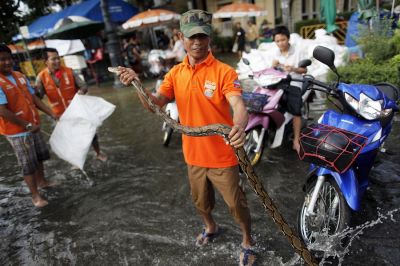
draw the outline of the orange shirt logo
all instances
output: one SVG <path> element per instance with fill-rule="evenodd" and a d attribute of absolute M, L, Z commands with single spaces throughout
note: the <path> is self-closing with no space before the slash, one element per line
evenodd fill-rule
<path fill-rule="evenodd" d="M 205 89 L 204 94 L 206 97 L 211 98 L 213 96 L 214 92 L 216 89 L 216 83 L 208 80 L 206 80 L 204 86 Z"/>
<path fill-rule="evenodd" d="M 21 77 L 20 76 L 19 81 L 22 85 L 26 84 L 26 82 L 25 78 Z"/>

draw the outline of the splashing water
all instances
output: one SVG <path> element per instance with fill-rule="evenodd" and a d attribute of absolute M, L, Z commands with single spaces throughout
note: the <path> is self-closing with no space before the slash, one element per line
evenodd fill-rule
<path fill-rule="evenodd" d="M 85 171 L 82 169 L 80 169 L 84 176 L 85 176 L 86 180 L 88 183 L 89 187 L 95 186 L 94 185 L 95 183 L 93 179 L 90 178 L 86 172 L 87 171 Z"/>
<path fill-rule="evenodd" d="M 362 224 L 355 227 L 348 227 L 343 231 L 330 236 L 327 235 L 327 233 L 317 233 L 313 236 L 316 241 L 309 245 L 308 246 L 309 249 L 314 251 L 321 252 L 323 256 L 319 264 L 322 265 L 332 264 L 331 260 L 336 258 L 338 262 L 334 264 L 341 266 L 344 261 L 345 256 L 350 252 L 350 248 L 354 240 L 358 237 L 363 234 L 365 230 L 373 227 L 386 221 L 397 222 L 394 216 L 396 213 L 400 212 L 400 207 L 392 210 L 385 213 L 378 212 L 378 218 L 374 220 L 366 222 Z M 292 266 L 297 265 L 301 260 L 299 255 L 295 254 L 288 262 L 280 264 L 286 266 Z"/>

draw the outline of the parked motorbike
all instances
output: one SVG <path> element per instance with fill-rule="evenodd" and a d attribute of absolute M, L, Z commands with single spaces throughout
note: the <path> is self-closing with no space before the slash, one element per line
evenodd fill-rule
<path fill-rule="evenodd" d="M 292 131 L 292 127 L 291 123 L 293 116 L 282 108 L 281 101 L 284 94 L 284 86 L 289 86 L 291 79 L 289 75 L 281 70 L 271 68 L 256 72 L 252 71 L 254 73 L 249 76 L 256 81 L 257 87 L 250 93 L 243 92 L 243 98 L 249 113 L 249 120 L 245 130 L 246 134 L 246 139 L 244 148 L 249 159 L 252 165 L 256 165 L 260 160 L 265 149 L 269 148 L 273 149 L 281 146 L 285 135 Z M 310 90 L 302 90 L 302 94 L 303 104 L 307 103 L 310 96 Z M 311 64 L 311 60 L 302 60 L 298 66 L 305 68 Z M 250 63 L 246 58 L 242 58 L 243 62 L 250 67 Z M 308 113 L 303 115 L 308 117 Z"/>
<path fill-rule="evenodd" d="M 149 62 L 151 66 L 152 74 L 157 77 L 155 89 L 156 91 L 161 85 L 165 75 L 169 70 L 171 66 L 161 55 L 156 58 L 153 56 Z M 176 103 L 174 101 L 167 104 L 165 108 L 165 112 L 173 119 L 179 123 L 179 115 Z M 162 125 L 163 139 L 163 145 L 168 146 L 170 142 L 172 136 L 173 130 L 165 121 Z"/>
<path fill-rule="evenodd" d="M 176 103 L 175 101 L 168 103 L 166 106 L 165 112 L 173 119 L 178 122 L 179 122 L 179 115 Z M 163 122 L 162 129 L 163 133 L 164 131 L 163 140 L 163 144 L 164 146 L 168 146 L 170 142 L 172 136 L 173 130 L 166 122 Z"/>
<path fill-rule="evenodd" d="M 327 48 L 318 45 L 313 52 L 314 58 L 328 66 L 337 76 L 337 81 L 331 84 L 327 84 L 316 80 L 309 76 L 305 77 L 303 81 L 309 89 L 323 91 L 337 106 L 340 111 L 328 110 L 322 115 L 317 124 L 312 125 L 302 130 L 300 141 L 300 158 L 311 163 L 306 183 L 303 188 L 306 194 L 298 214 L 298 221 L 297 225 L 299 234 L 306 244 L 314 243 L 320 236 L 330 236 L 343 230 L 350 224 L 352 211 L 360 211 L 361 199 L 369 184 L 369 174 L 380 148 L 390 133 L 395 112 L 399 110 L 395 102 L 399 100 L 399 91 L 394 85 L 383 83 L 373 85 L 357 84 L 347 84 L 339 82 L 340 77 L 334 65 L 335 54 Z"/>

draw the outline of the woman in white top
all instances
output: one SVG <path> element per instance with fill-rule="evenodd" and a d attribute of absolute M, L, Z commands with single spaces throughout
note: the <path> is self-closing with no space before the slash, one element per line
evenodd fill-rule
<path fill-rule="evenodd" d="M 186 52 L 184 48 L 182 40 L 180 40 L 177 34 L 174 34 L 173 39 L 174 41 L 174 45 L 172 50 L 172 54 L 175 58 L 176 62 L 182 62 L 185 56 L 186 56 Z"/>

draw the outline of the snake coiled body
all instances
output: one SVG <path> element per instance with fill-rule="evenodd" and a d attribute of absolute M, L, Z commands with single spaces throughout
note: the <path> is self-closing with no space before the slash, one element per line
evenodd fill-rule
<path fill-rule="evenodd" d="M 295 250 L 304 260 L 309 265 L 318 265 L 315 259 L 297 234 L 287 223 L 266 191 L 260 179 L 255 172 L 243 148 L 234 149 L 240 165 L 240 166 L 246 177 L 251 187 L 261 200 L 263 205 L 279 228 L 287 238 L 290 243 Z M 171 128 L 183 134 L 190 136 L 202 136 L 219 135 L 227 140 L 231 127 L 221 124 L 214 124 L 201 127 L 189 127 L 181 125 L 164 112 L 158 105 L 156 105 L 146 93 L 141 83 L 135 80 L 131 82 L 132 84 L 148 105 L 150 109 L 163 119 Z M 109 67 L 108 70 L 114 73 L 118 73 L 118 68 L 113 67 Z"/>

